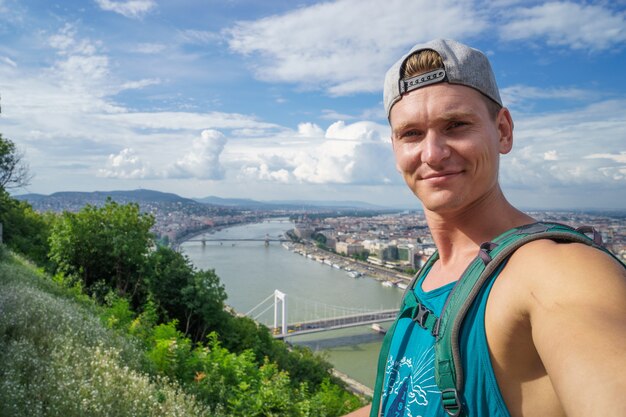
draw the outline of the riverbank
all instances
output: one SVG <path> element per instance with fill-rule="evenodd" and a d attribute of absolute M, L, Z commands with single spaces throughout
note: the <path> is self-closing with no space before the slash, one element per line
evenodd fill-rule
<path fill-rule="evenodd" d="M 344 256 L 325 250 L 319 248 L 311 243 L 295 243 L 291 243 L 292 248 L 286 248 L 295 252 L 308 258 L 339 269 L 345 270 L 347 273 L 355 278 L 362 277 L 370 277 L 380 282 L 385 286 L 395 286 L 401 289 L 406 289 L 408 285 L 412 280 L 412 276 L 402 274 L 397 271 L 372 264 Z"/>
<path fill-rule="evenodd" d="M 362 397 L 368 398 L 372 398 L 373 394 L 373 389 L 366 386 L 334 368 L 331 371 L 333 376 L 340 379 L 346 384 L 346 388 L 351 392 Z"/>

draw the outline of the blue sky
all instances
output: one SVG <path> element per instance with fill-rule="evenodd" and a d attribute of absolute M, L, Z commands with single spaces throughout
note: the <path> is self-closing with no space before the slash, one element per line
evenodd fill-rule
<path fill-rule="evenodd" d="M 513 203 L 526 208 L 626 208 L 626 1 L 537 2 L 509 0 L 413 1 L 383 0 L 300 1 L 204 0 L 0 0 L 0 132 L 23 149 L 34 177 L 29 187 L 16 193 L 35 192 L 153 189 L 191 197 L 244 197 L 262 200 L 358 200 L 379 204 L 418 208 L 419 204 L 395 170 L 382 102 L 382 81 L 386 69 L 415 43 L 439 37 L 461 40 L 486 52 L 491 59 L 505 104 L 511 111 L 515 122 L 514 151 L 501 159 L 502 188 Z"/>

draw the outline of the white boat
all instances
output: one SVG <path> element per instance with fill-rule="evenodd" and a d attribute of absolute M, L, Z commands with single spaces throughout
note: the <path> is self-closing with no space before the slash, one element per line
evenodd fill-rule
<path fill-rule="evenodd" d="M 383 281 L 382 284 L 382 286 L 387 287 L 392 287 L 395 285 L 392 282 L 388 281 Z"/>
<path fill-rule="evenodd" d="M 384 335 L 385 333 L 386 335 L 386 329 L 384 329 L 381 325 L 377 323 L 373 323 L 371 326 L 372 329 L 377 332 Z"/>
<path fill-rule="evenodd" d="M 402 283 L 397 283 L 396 286 L 401 289 L 404 290 L 408 287 L 408 284 Z"/>

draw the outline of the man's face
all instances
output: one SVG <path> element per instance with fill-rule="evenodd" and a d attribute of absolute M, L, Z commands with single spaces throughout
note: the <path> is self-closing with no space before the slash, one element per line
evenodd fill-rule
<path fill-rule="evenodd" d="M 480 201 L 498 189 L 499 154 L 509 152 L 512 144 L 512 124 L 508 110 L 502 109 L 495 120 L 489 114 L 483 98 L 480 93 L 468 87 L 442 83 L 411 91 L 392 107 L 390 114 L 393 148 L 397 167 L 411 190 L 422 202 L 426 210 L 443 213 L 460 210 Z"/>

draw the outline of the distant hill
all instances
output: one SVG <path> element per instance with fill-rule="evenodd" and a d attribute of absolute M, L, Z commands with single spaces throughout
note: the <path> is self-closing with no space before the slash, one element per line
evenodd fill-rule
<path fill-rule="evenodd" d="M 259 209 L 262 208 L 266 208 L 274 205 L 249 199 L 231 198 L 223 198 L 215 196 L 209 196 L 202 198 L 195 198 L 194 200 L 201 203 L 207 204 L 211 204 L 230 207 L 251 208 Z"/>
<path fill-rule="evenodd" d="M 37 194 L 32 193 L 15 196 L 16 199 L 28 201 L 36 210 L 47 211 L 77 210 L 88 204 L 99 206 L 104 204 L 109 197 L 118 203 L 125 204 L 131 202 L 137 203 L 142 207 L 155 204 L 170 207 L 174 205 L 189 207 L 207 206 L 238 210 L 303 210 L 312 209 L 363 210 L 384 211 L 393 210 L 392 208 L 380 206 L 358 201 L 313 201 L 291 200 L 260 201 L 242 198 L 224 198 L 213 196 L 191 199 L 182 197 L 176 194 L 144 189 L 114 191 L 74 192 L 70 191 L 58 192 L 49 195 Z"/>
<path fill-rule="evenodd" d="M 353 208 L 371 210 L 386 210 L 393 209 L 390 207 L 385 207 L 364 202 L 358 201 L 337 201 L 333 200 L 325 201 L 311 201 L 289 200 L 283 201 L 270 201 L 267 203 L 276 204 L 287 204 L 297 206 L 310 206 L 321 207 L 344 208 Z"/>
<path fill-rule="evenodd" d="M 22 194 L 14 197 L 21 200 L 26 200 L 30 202 L 37 201 L 55 199 L 78 200 L 100 200 L 105 201 L 109 197 L 116 201 L 122 200 L 137 201 L 135 202 L 146 201 L 175 202 L 193 202 L 194 200 L 181 197 L 172 193 L 166 193 L 152 190 L 138 189 L 137 190 L 115 191 L 74 192 L 70 191 L 58 192 L 49 195 L 37 194 Z"/>
<path fill-rule="evenodd" d="M 17 199 L 27 201 L 37 210 L 44 211 L 61 211 L 65 210 L 74 211 L 78 210 L 88 204 L 98 206 L 104 205 L 108 197 L 121 204 L 132 203 L 137 203 L 143 208 L 149 205 L 156 205 L 168 207 L 176 206 L 195 207 L 205 207 L 208 205 L 199 203 L 194 200 L 182 197 L 172 193 L 166 193 L 152 190 L 138 189 L 137 190 L 115 191 L 73 192 L 57 192 L 50 195 L 36 194 L 26 194 L 14 196 Z"/>
<path fill-rule="evenodd" d="M 213 196 L 194 199 L 199 202 L 224 206 L 251 209 L 274 210 L 282 209 L 285 210 L 294 210 L 322 208 L 347 209 L 376 210 L 391 210 L 389 208 L 358 201 L 314 201 L 292 200 L 283 200 L 259 201 L 250 199 L 224 198 Z"/>

